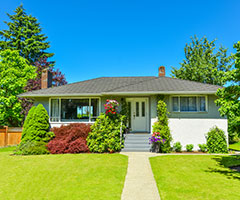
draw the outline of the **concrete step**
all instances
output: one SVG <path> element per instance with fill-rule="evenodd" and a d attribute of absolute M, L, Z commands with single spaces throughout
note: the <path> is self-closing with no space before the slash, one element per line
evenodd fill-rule
<path fill-rule="evenodd" d="M 134 140 L 131 141 L 127 140 L 126 142 L 126 139 L 124 144 L 126 145 L 129 144 L 149 144 L 149 141 L 147 140 L 134 141 Z"/>
<path fill-rule="evenodd" d="M 121 152 L 150 152 L 150 148 L 125 148 L 121 150 L 123 151 Z"/>

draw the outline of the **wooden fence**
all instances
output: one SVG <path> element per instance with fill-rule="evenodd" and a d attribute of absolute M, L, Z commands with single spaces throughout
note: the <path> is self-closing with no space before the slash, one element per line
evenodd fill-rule
<path fill-rule="evenodd" d="M 16 145 L 20 143 L 21 139 L 22 132 L 22 128 L 20 127 L 11 127 L 3 126 L 5 127 L 0 127 L 0 147 Z"/>

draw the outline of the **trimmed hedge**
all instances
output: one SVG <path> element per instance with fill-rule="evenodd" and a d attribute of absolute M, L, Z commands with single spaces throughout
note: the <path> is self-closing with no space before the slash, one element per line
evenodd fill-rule
<path fill-rule="evenodd" d="M 90 125 L 82 123 L 75 123 L 65 126 L 61 126 L 60 128 L 56 128 L 56 127 L 51 130 L 55 133 L 55 138 L 50 141 L 47 146 L 50 153 L 54 154 L 75 153 L 84 153 L 89 152 L 86 139 L 90 131 Z"/>

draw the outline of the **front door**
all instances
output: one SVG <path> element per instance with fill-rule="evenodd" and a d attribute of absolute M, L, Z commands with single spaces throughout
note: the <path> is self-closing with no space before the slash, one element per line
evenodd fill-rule
<path fill-rule="evenodd" d="M 131 108 L 131 128 L 132 132 L 148 132 L 148 98 L 132 98 L 127 101 L 130 102 Z"/>

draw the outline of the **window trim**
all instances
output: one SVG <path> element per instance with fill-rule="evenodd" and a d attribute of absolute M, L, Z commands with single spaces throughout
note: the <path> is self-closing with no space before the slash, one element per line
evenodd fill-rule
<path fill-rule="evenodd" d="M 91 107 L 91 99 L 98 99 L 99 112 L 98 112 L 100 116 L 101 110 L 101 98 L 99 97 L 73 97 L 69 96 L 71 97 L 50 97 L 49 100 L 49 122 L 52 123 L 67 123 L 65 124 L 70 123 L 94 123 L 94 121 L 91 121 L 91 112 L 89 112 L 89 120 L 87 121 L 61 121 L 61 102 L 62 104 L 61 100 L 64 99 L 88 99 L 89 101 L 89 107 Z M 55 121 L 51 121 L 51 100 L 54 99 L 59 99 L 59 115 L 58 119 L 60 120 L 53 122 Z"/>
<path fill-rule="evenodd" d="M 208 95 L 171 95 L 170 98 L 170 105 L 171 113 L 207 113 L 208 111 Z M 180 111 L 180 97 L 205 97 L 205 109 L 207 110 L 203 111 Z M 178 111 L 173 111 L 173 97 L 178 97 L 178 102 L 179 106 Z M 199 103 L 199 98 L 196 98 L 196 102 L 198 106 Z"/>

